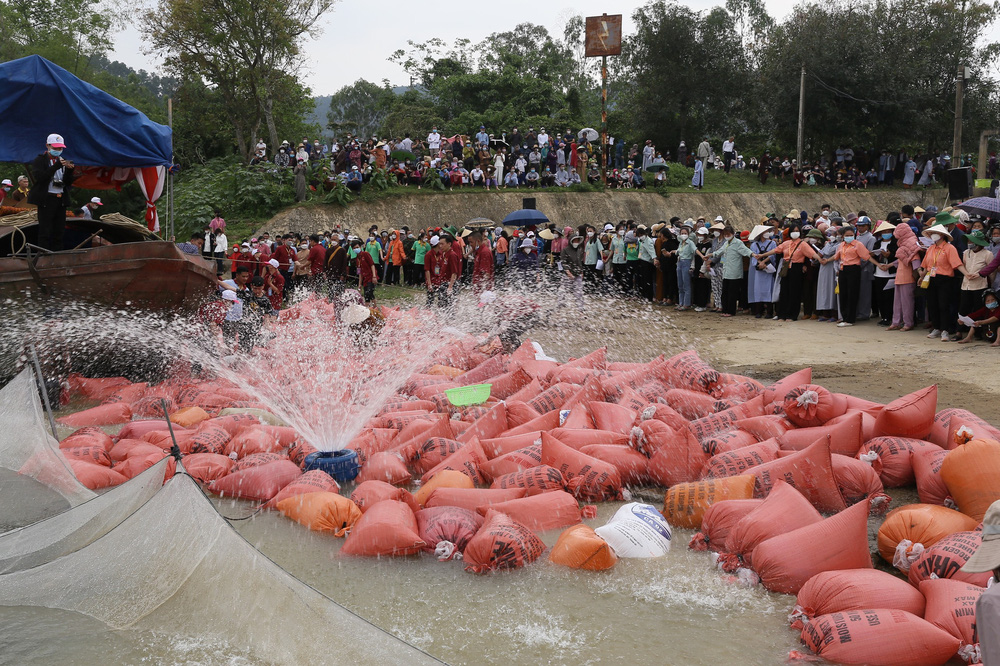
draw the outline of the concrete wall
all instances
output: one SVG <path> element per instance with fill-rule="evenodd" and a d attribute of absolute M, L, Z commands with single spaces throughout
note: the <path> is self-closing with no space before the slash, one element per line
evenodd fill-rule
<path fill-rule="evenodd" d="M 675 193 L 666 197 L 653 193 L 615 191 L 602 193 L 554 192 L 536 192 L 537 208 L 559 226 L 633 219 L 649 225 L 676 215 L 683 219 L 703 215 L 710 220 L 719 214 L 730 220 L 739 228 L 748 229 L 768 212 L 783 215 L 793 208 L 816 213 L 825 202 L 842 213 L 864 210 L 874 219 L 884 218 L 887 213 L 907 203 L 914 205 L 945 205 L 947 191 L 873 190 L 855 192 L 805 189 L 769 193 Z M 294 207 L 281 211 L 259 231 L 311 233 L 331 229 L 338 225 L 358 233 L 376 223 L 381 228 L 408 226 L 412 229 L 451 225 L 460 226 L 474 218 L 483 217 L 499 222 L 509 213 L 522 207 L 523 191 L 511 192 L 440 193 L 393 197 L 373 203 L 355 202 L 346 207 L 331 205 Z"/>

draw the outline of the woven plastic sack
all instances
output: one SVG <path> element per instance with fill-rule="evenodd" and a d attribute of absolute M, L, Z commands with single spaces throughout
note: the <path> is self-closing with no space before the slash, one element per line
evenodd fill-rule
<path fill-rule="evenodd" d="M 351 500 L 333 492 L 325 491 L 315 491 L 288 496 L 276 503 L 277 510 L 287 517 L 313 531 L 327 532 L 339 537 L 345 536 L 362 517 L 361 511 Z"/>
<path fill-rule="evenodd" d="M 988 439 L 973 439 L 973 440 L 949 452 L 942 463 L 940 475 L 959 510 L 977 520 L 981 521 L 990 505 L 1000 497 L 1000 442 Z"/>
<path fill-rule="evenodd" d="M 724 552 L 728 550 L 728 537 L 733 526 L 765 500 L 759 499 L 748 499 L 746 500 L 725 500 L 711 505 L 704 514 L 700 531 L 693 536 L 689 543 L 689 548 L 694 550 Z"/>
<path fill-rule="evenodd" d="M 478 507 L 476 512 L 484 516 L 491 510 L 506 514 L 532 531 L 538 532 L 561 528 L 581 522 L 581 512 L 577 500 L 566 491 L 556 491 L 534 495 Z"/>
<path fill-rule="evenodd" d="M 666 519 L 652 505 L 633 502 L 622 506 L 606 524 L 595 529 L 595 533 L 609 543 L 619 558 L 654 558 L 666 555 L 670 550 L 672 531 Z"/>
<path fill-rule="evenodd" d="M 588 525 L 579 524 L 566 529 L 559 537 L 549 554 L 549 560 L 555 564 L 577 569 L 581 569 L 593 571 L 601 571 L 609 569 L 617 562 L 618 558 L 611 546 L 592 529 Z"/>
<path fill-rule="evenodd" d="M 937 385 L 933 385 L 902 397 L 886 405 L 876 418 L 876 429 L 879 435 L 922 439 L 930 433 L 933 425 L 937 402 Z"/>
<path fill-rule="evenodd" d="M 526 497 L 559 490 L 566 490 L 567 484 L 563 474 L 557 469 L 547 465 L 540 465 L 535 467 L 501 476 L 495 479 L 491 485 L 492 489 L 522 488 L 526 490 Z"/>
<path fill-rule="evenodd" d="M 979 521 L 955 510 L 940 506 L 923 504 L 911 504 L 897 508 L 888 514 L 878 530 L 877 542 L 879 554 L 903 573 L 907 573 L 913 563 L 923 551 L 951 534 L 975 529 Z"/>
<path fill-rule="evenodd" d="M 919 617 L 924 616 L 925 602 L 924 595 L 914 586 L 886 572 L 874 569 L 852 569 L 821 572 L 808 579 L 798 592 L 795 607 L 789 617 L 792 628 L 802 629 L 806 621 L 818 616 L 839 612 L 860 610 L 877 606 L 907 611 Z"/>
<path fill-rule="evenodd" d="M 420 510 L 416 514 L 419 536 L 426 543 L 425 550 L 429 552 L 435 552 L 439 543 L 444 542 L 453 545 L 454 549 L 460 553 L 464 552 L 468 543 L 483 525 L 484 518 L 475 512 L 464 508 L 448 506 L 439 506 Z"/>
<path fill-rule="evenodd" d="M 466 571 L 480 573 L 519 568 L 537 560 L 544 551 L 545 547 L 542 541 L 529 529 L 503 513 L 491 510 L 486 514 L 483 526 L 469 542 L 464 552 Z"/>
<path fill-rule="evenodd" d="M 721 501 L 731 499 L 749 499 L 753 498 L 755 477 L 747 475 L 675 484 L 669 489 L 665 498 L 663 514 L 669 523 L 674 526 L 697 529 L 701 527 L 703 516 L 710 506 Z"/>
<path fill-rule="evenodd" d="M 370 556 L 402 556 L 416 554 L 427 545 L 419 536 L 417 522 L 413 512 L 407 504 L 399 501 L 386 500 L 377 503 L 366 511 L 356 523 L 344 543 L 340 551 L 341 555 Z"/>

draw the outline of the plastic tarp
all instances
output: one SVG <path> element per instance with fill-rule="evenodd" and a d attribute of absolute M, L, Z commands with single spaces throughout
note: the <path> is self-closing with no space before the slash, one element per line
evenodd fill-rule
<path fill-rule="evenodd" d="M 0 132 L 0 161 L 29 163 L 44 150 L 48 133 L 57 133 L 63 136 L 67 146 L 64 155 L 78 165 L 120 167 L 141 167 L 168 166 L 172 163 L 171 130 L 167 127 L 151 121 L 141 112 L 41 57 L 34 55 L 0 64 L 0 117 L 16 125 L 17 130 Z"/>
<path fill-rule="evenodd" d="M 25 369 L 0 391 L 0 506 L 4 507 L 0 515 L 0 531 L 27 525 L 47 516 L 80 504 L 94 498 L 95 494 L 79 483 L 66 460 L 59 451 L 57 441 L 49 434 L 33 372 Z"/>
<path fill-rule="evenodd" d="M 169 456 L 127 482 L 113 488 L 107 492 L 64 512 L 30 525 L 0 534 L 0 574 L 35 567 L 80 549 L 102 536 L 118 525 L 155 495 L 162 486 Z"/>
<path fill-rule="evenodd" d="M 229 525 L 179 464 L 178 472 L 157 494 L 115 528 L 82 549 L 33 568 L 0 575 L 0 605 L 43 607 L 78 612 L 101 621 L 113 629 L 144 631 L 203 638 L 250 650 L 258 659 L 285 664 L 440 664 L 432 657 L 361 618 L 290 575 L 257 550 Z"/>

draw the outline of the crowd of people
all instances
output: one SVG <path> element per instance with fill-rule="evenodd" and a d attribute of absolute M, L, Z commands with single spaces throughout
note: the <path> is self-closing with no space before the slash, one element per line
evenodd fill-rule
<path fill-rule="evenodd" d="M 1000 281 L 1000 220 L 969 217 L 963 210 L 904 206 L 875 221 L 864 211 L 841 214 L 826 204 L 814 214 L 798 210 L 764 216 L 752 230 L 738 231 L 722 216 L 664 220 L 650 226 L 631 220 L 573 227 L 479 228 L 380 229 L 374 225 L 360 236 L 341 228 L 307 236 L 288 233 L 273 239 L 267 234 L 225 247 L 225 223 L 220 219 L 181 247 L 186 252 L 201 253 L 217 262 L 220 278 L 236 280 L 224 288 L 257 300 L 260 311 L 274 315 L 295 289 L 315 290 L 333 300 L 349 289 L 357 291 L 368 305 L 374 305 L 376 284 L 401 285 L 426 289 L 428 306 L 448 308 L 465 288 L 477 298 L 502 286 L 526 295 L 555 291 L 566 306 L 585 311 L 584 294 L 641 299 L 680 311 L 712 312 L 728 318 L 742 313 L 780 321 L 813 320 L 847 327 L 871 318 L 890 331 L 926 330 L 928 337 L 965 343 L 981 338 L 996 346 Z"/>
<path fill-rule="evenodd" d="M 789 181 L 796 187 L 824 186 L 839 189 L 864 189 L 877 186 L 929 187 L 937 182 L 939 175 L 953 165 L 972 166 L 972 154 L 954 160 L 946 153 L 911 155 L 904 150 L 855 149 L 847 145 L 799 164 L 795 158 L 765 150 L 746 159 L 738 147 L 735 136 L 726 137 L 717 150 L 707 135 L 691 150 L 683 140 L 674 151 L 658 149 L 652 140 L 631 144 L 611 135 L 603 146 L 594 129 L 549 131 L 544 127 L 489 134 L 483 125 L 476 134 L 444 135 L 435 125 L 424 138 L 410 136 L 365 138 L 350 135 L 327 142 L 305 137 L 296 145 L 286 141 L 270 154 L 264 142 L 258 142 L 251 164 L 294 169 L 298 199 L 305 199 L 308 188 L 331 190 L 339 184 L 358 192 L 381 169 L 394 184 L 420 188 L 439 184 L 442 188 L 526 189 L 566 187 L 581 183 L 598 184 L 602 178 L 602 167 L 606 167 L 607 188 L 620 189 L 665 185 L 670 166 L 679 164 L 692 169 L 691 187 L 702 189 L 708 172 L 752 171 L 763 185 L 770 178 Z M 997 159 L 991 154 L 986 177 L 996 177 Z"/>

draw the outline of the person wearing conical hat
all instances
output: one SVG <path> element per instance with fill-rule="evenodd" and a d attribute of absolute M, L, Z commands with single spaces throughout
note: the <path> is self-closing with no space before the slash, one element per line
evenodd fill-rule
<path fill-rule="evenodd" d="M 926 336 L 933 339 L 939 337 L 944 342 L 951 341 L 955 333 L 957 321 L 951 317 L 951 308 L 954 298 L 954 279 L 956 271 L 966 276 L 968 272 L 954 245 L 951 244 L 952 236 L 945 224 L 956 222 L 950 213 L 937 213 L 938 223 L 923 231 L 923 236 L 931 240 L 931 244 L 926 251 L 920 269 L 920 286 L 926 290 L 926 298 L 928 313 L 934 329 Z"/>

